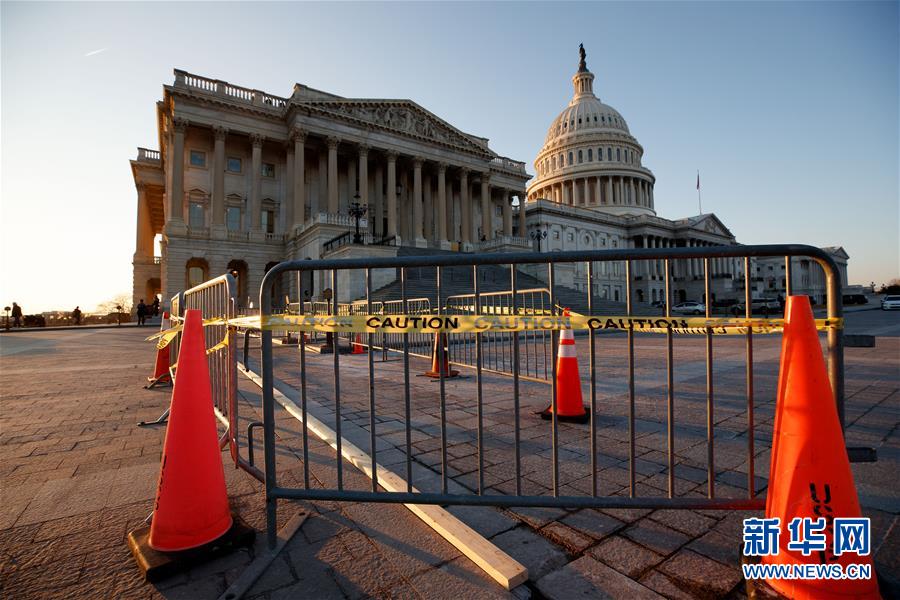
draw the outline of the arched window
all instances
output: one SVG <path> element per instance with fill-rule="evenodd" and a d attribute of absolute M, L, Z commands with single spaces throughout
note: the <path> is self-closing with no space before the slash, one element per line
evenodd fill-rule
<path fill-rule="evenodd" d="M 209 269 L 209 265 L 205 259 L 195 257 L 188 260 L 186 264 L 185 277 L 185 286 L 187 289 L 192 288 L 204 282 L 208 279 Z"/>
<path fill-rule="evenodd" d="M 569 166 L 573 165 L 573 153 L 574 152 L 570 151 L 568 153 L 568 164 Z"/>
<path fill-rule="evenodd" d="M 598 159 L 599 161 L 603 161 L 604 160 L 603 155 L 603 148 L 601 147 L 602 148 L 598 148 Z"/>
<path fill-rule="evenodd" d="M 612 149 L 613 148 L 609 147 L 607 149 L 607 160 L 611 161 L 612 159 Z"/>
<path fill-rule="evenodd" d="M 592 162 L 593 158 L 593 154 L 592 149 L 588 149 L 587 154 L 589 163 L 590 162 Z"/>
<path fill-rule="evenodd" d="M 583 152 L 584 151 L 580 150 L 578 152 L 578 162 L 579 164 L 583 163 Z"/>
<path fill-rule="evenodd" d="M 239 306 L 245 306 L 248 299 L 247 288 L 247 281 L 248 267 L 246 261 L 236 259 L 230 261 L 227 266 L 227 272 L 231 274 L 236 280 L 236 287 L 237 301 Z"/>
<path fill-rule="evenodd" d="M 621 162 L 621 148 L 616 148 L 616 158 L 617 162 Z"/>
<path fill-rule="evenodd" d="M 556 156 L 552 157 L 552 169 L 555 170 L 556 168 Z"/>

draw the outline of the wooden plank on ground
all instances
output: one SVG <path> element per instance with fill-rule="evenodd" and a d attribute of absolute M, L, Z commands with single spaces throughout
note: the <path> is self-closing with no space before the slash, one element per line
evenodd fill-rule
<path fill-rule="evenodd" d="M 528 580 L 528 569 L 515 560 L 446 510 L 436 505 L 425 505 L 405 504 L 407 508 L 459 550 L 508 591 Z M 369 455 L 347 440 L 342 438 L 341 451 L 343 457 L 371 478 L 372 474 L 372 461 Z M 307 412 L 307 428 L 332 448 L 337 449 L 337 438 L 334 430 Z M 377 468 L 379 485 L 391 492 L 406 492 L 406 481 L 402 478 L 379 464 Z M 278 390 L 273 388 L 275 400 L 290 414 L 302 423 L 302 411 L 292 400 Z M 240 369 L 257 386 L 262 386 L 262 379 L 254 371 Z"/>

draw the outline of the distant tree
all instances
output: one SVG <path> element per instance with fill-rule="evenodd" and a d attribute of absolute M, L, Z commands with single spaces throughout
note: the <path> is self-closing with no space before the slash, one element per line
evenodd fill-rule
<path fill-rule="evenodd" d="M 887 284 L 883 284 L 880 289 L 878 293 L 881 294 L 900 294 L 900 278 L 892 278 Z"/>
<path fill-rule="evenodd" d="M 110 300 L 97 305 L 95 312 L 102 314 L 114 313 L 120 311 L 130 313 L 132 308 L 131 303 L 131 297 L 126 294 L 119 294 Z"/>

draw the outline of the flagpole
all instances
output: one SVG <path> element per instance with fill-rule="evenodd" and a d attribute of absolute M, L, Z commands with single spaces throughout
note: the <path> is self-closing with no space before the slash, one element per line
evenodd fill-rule
<path fill-rule="evenodd" d="M 699 214 L 703 215 L 702 207 L 701 194 L 699 169 L 697 172 L 697 182 L 698 202 Z"/>

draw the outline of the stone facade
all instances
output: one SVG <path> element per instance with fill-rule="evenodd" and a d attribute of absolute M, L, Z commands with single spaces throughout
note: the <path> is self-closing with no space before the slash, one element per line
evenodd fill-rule
<path fill-rule="evenodd" d="M 528 249 L 528 242 L 514 234 L 524 230 L 523 213 L 518 210 L 528 177 L 523 163 L 497 155 L 489 147 L 487 139 L 462 132 L 410 100 L 374 99 L 347 99 L 296 83 L 292 95 L 285 98 L 176 70 L 174 85 L 164 87 L 163 100 L 157 104 L 160 151 L 141 149 L 131 164 L 138 193 L 136 249 L 134 257 L 134 300 L 161 293 L 164 303 L 179 290 L 228 271 L 238 276 L 240 304 L 254 304 L 263 275 L 274 263 L 289 259 L 365 256 L 392 256 L 403 246 L 470 252 Z M 354 203 L 367 210 L 361 222 L 362 243 L 352 243 L 356 222 L 349 212 Z M 315 296 L 330 285 L 320 277 L 310 292 Z M 361 293 L 361 282 L 353 281 L 345 293 L 353 297 Z M 278 294 L 294 295 L 296 287 L 285 284 Z M 160 256 L 154 256 L 154 238 L 161 234 Z"/>

